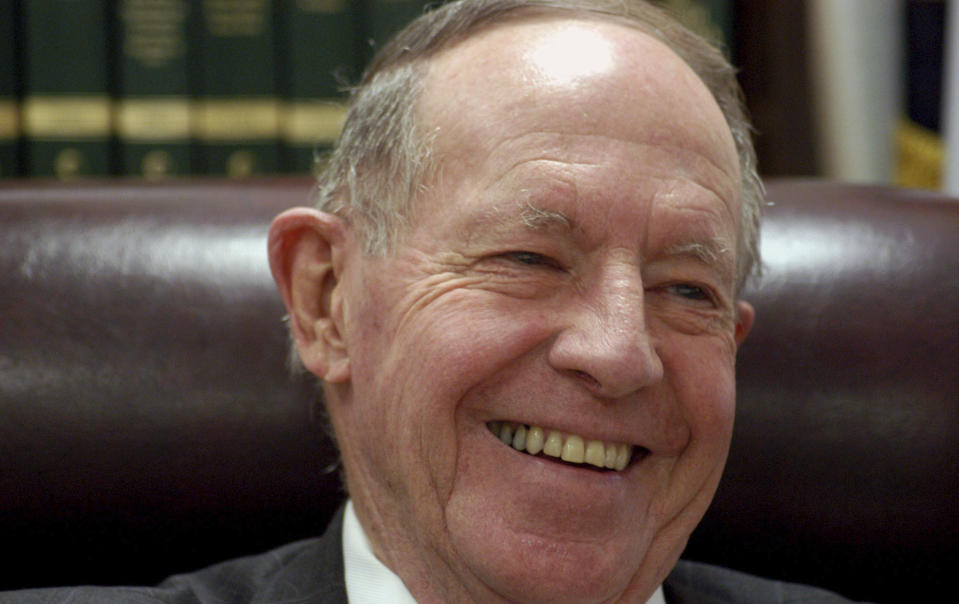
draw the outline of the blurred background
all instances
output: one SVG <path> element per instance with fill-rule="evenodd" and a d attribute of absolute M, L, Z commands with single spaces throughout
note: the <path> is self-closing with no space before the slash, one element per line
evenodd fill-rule
<path fill-rule="evenodd" d="M 236 176 L 309 172 L 327 150 L 342 123 L 344 90 L 355 80 L 376 47 L 432 1 L 412 0 L 7 0 L 0 4 L 0 174 L 1 178 L 113 176 L 160 178 L 200 174 Z M 887 183 L 959 193 L 959 169 L 948 168 L 950 129 L 950 105 L 959 106 L 959 95 L 951 93 L 950 14 L 956 4 L 931 0 L 659 0 L 699 32 L 721 42 L 737 68 L 755 125 L 761 173 L 766 176 L 815 176 L 858 182 Z"/>

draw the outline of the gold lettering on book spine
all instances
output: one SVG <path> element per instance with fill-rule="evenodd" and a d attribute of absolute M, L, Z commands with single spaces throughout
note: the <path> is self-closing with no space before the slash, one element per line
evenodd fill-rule
<path fill-rule="evenodd" d="M 192 130 L 192 107 L 189 99 L 171 97 L 167 98 L 148 98 L 126 99 L 117 104 L 117 133 L 120 138 L 130 141 L 178 141 L 190 137 Z"/>
<path fill-rule="evenodd" d="M 208 99 L 200 102 L 197 117 L 198 135 L 200 139 L 208 142 L 276 139 L 279 135 L 280 125 L 280 112 L 278 103 L 272 99 Z"/>
<path fill-rule="evenodd" d="M 184 0 L 122 0 L 120 7 L 120 15 L 124 26 L 123 30 L 124 54 L 146 65 L 153 67 L 165 66 L 171 61 L 184 55 L 186 48 L 184 37 L 184 23 L 188 10 Z"/>
<path fill-rule="evenodd" d="M 107 137 L 111 134 L 112 118 L 112 104 L 109 98 L 104 96 L 68 96 L 46 97 L 27 97 L 23 104 L 23 129 L 25 134 L 32 138 L 45 138 L 62 140 L 72 138 L 98 138 Z"/>
<path fill-rule="evenodd" d="M 283 110 L 282 135 L 285 141 L 296 144 L 313 144 L 319 142 L 334 142 L 338 137 L 346 116 L 346 107 L 342 102 L 305 101 L 303 102 L 292 102 L 285 105 Z"/>
<path fill-rule="evenodd" d="M 259 35 L 263 31 L 268 18 L 268 12 L 273 6 L 265 0 L 203 0 L 203 16 L 207 27 L 211 34 L 218 36 L 250 36 Z"/>

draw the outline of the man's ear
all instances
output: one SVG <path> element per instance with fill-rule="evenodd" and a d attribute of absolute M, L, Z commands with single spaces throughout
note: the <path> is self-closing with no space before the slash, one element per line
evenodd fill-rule
<path fill-rule="evenodd" d="M 755 315 L 755 311 L 751 304 L 745 301 L 739 300 L 737 304 L 735 331 L 734 335 L 737 348 L 743 342 L 751 330 L 754 322 Z"/>
<path fill-rule="evenodd" d="M 329 384 L 348 381 L 350 374 L 348 347 L 344 332 L 342 290 L 339 286 L 346 255 L 352 242 L 348 227 L 339 217 L 307 208 L 293 208 L 277 216 L 271 225 L 268 241 L 270 268 L 288 312 L 290 327 L 300 359 L 306 368 Z"/>

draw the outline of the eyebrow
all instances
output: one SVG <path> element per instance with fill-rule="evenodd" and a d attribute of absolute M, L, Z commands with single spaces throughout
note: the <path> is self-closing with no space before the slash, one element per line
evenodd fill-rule
<path fill-rule="evenodd" d="M 527 200 L 522 206 L 520 210 L 520 218 L 523 224 L 528 227 L 534 229 L 546 229 L 558 226 L 566 230 L 572 229 L 572 222 L 567 216 L 560 212 L 541 208 L 534 205 Z"/>
<path fill-rule="evenodd" d="M 731 267 L 733 263 L 728 242 L 724 238 L 716 237 L 704 241 L 681 242 L 667 247 L 663 253 L 663 257 L 692 257 L 708 265 Z"/>
<path fill-rule="evenodd" d="M 542 208 L 527 200 L 496 205 L 473 219 L 468 228 L 471 234 L 477 227 L 483 225 L 493 225 L 505 227 L 518 222 L 522 226 L 539 231 L 553 229 L 572 231 L 575 226 L 575 222 L 562 212 Z M 668 246 L 657 256 L 664 258 L 692 258 L 710 266 L 733 269 L 734 263 L 732 248 L 726 238 L 718 236 L 702 240 L 698 239 L 685 240 Z"/>
<path fill-rule="evenodd" d="M 465 231 L 469 234 L 474 233 L 478 227 L 491 226 L 495 228 L 515 226 L 520 226 L 539 231 L 553 229 L 568 231 L 573 229 L 573 221 L 561 212 L 542 208 L 535 205 L 528 200 L 499 204 L 473 217 L 468 223 Z"/>

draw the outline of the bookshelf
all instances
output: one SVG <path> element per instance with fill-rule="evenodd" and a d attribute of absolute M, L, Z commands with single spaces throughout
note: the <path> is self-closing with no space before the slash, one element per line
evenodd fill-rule
<path fill-rule="evenodd" d="M 438 0 L 11 0 L 0 4 L 0 178 L 33 177 L 71 178 L 121 176 L 159 178 L 193 175 L 240 176 L 310 172 L 318 157 L 331 148 L 345 116 L 344 90 L 356 80 L 374 51 L 399 28 Z M 699 19 L 712 15 L 720 31 L 728 28 L 731 0 L 660 0 Z"/>

